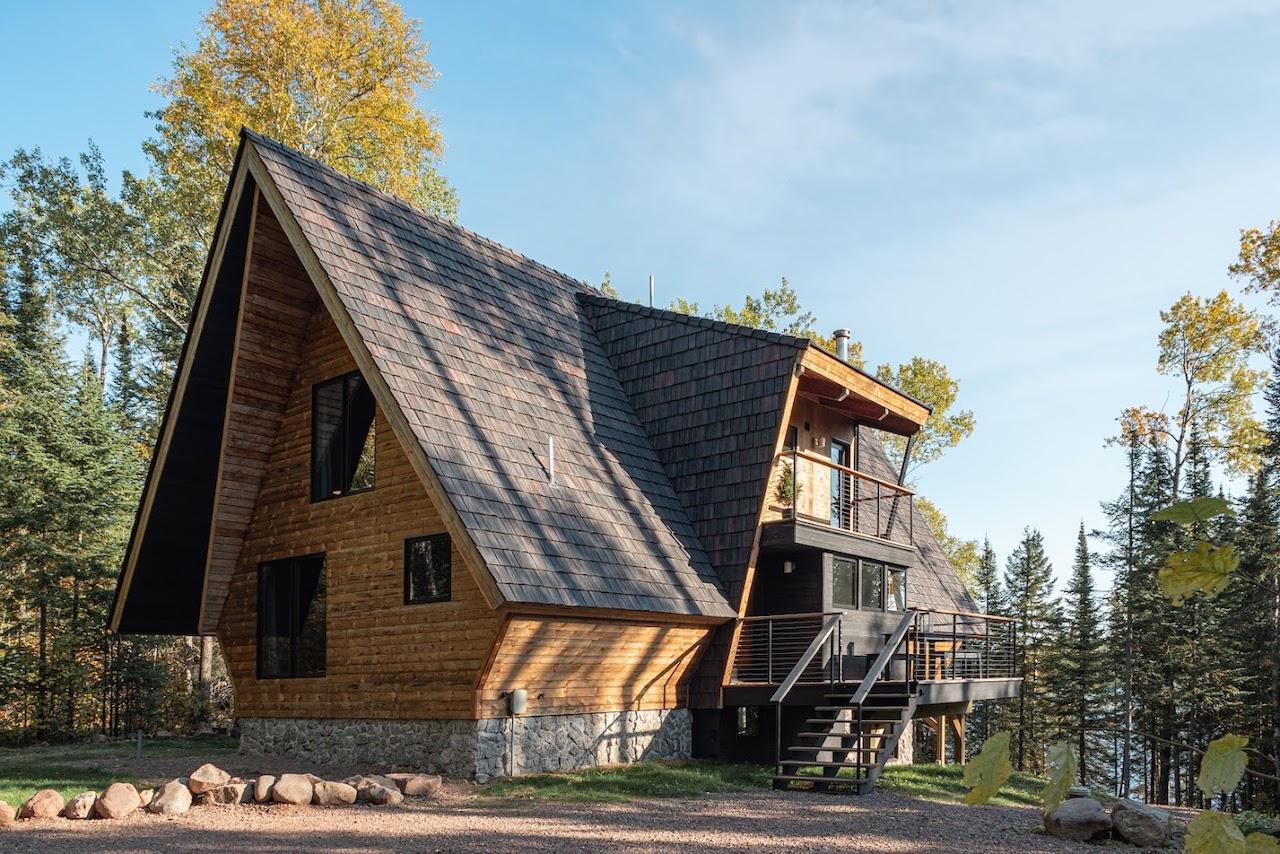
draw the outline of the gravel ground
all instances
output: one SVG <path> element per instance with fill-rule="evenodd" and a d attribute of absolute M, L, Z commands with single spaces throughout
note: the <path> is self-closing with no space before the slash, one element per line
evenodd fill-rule
<path fill-rule="evenodd" d="M 1039 816 L 1036 810 L 1000 807 L 975 808 L 918 800 L 883 791 L 859 798 L 799 793 L 750 792 L 679 800 L 655 800 L 606 805 L 478 798 L 453 786 L 439 802 L 408 801 L 400 807 L 201 807 L 181 817 L 165 818 L 139 813 L 121 821 L 24 821 L 13 831 L 0 832 L 0 851 L 39 852 L 98 851 L 123 852 L 356 852 L 650 851 L 723 852 L 746 850 L 788 851 L 909 852 L 916 854 L 966 854 L 970 852 L 1082 852 L 1096 848 L 1038 834 Z"/>

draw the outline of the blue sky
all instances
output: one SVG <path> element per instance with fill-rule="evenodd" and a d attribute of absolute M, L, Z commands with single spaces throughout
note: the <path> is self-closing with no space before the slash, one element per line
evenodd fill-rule
<path fill-rule="evenodd" d="M 421 102 L 439 116 L 449 149 L 444 171 L 459 190 L 462 223 L 563 271 L 596 282 L 607 269 L 625 297 L 639 297 L 652 273 L 663 304 L 679 294 L 708 305 L 736 301 L 787 276 L 826 329 L 849 325 L 872 363 L 925 355 L 948 363 L 979 423 L 974 437 L 919 475 L 920 490 L 938 501 L 962 536 L 990 537 L 1003 559 L 1026 524 L 1042 528 L 1060 574 L 1069 567 L 1076 525 L 1100 523 L 1098 501 L 1118 494 L 1122 481 L 1120 454 L 1103 446 L 1123 406 L 1165 404 L 1170 387 L 1153 374 L 1158 312 L 1186 290 L 1208 295 L 1225 286 L 1239 229 L 1280 217 L 1279 6 L 1253 3 L 837 4 L 813 3 L 410 3 L 442 77 Z M 173 46 L 193 38 L 204 3 L 61 3 L 10 7 L 0 34 L 0 152 L 37 144 L 52 154 L 74 154 L 93 136 L 113 169 L 143 168 L 139 144 L 151 129 L 143 113 L 159 104 L 147 86 L 167 70 Z"/>

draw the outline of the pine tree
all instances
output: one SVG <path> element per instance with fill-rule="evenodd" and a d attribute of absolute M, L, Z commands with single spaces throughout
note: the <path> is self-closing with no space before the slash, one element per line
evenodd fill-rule
<path fill-rule="evenodd" d="M 1104 748 L 1098 732 L 1105 724 L 1105 704 L 1109 670 L 1103 665 L 1106 650 L 1101 615 L 1095 593 L 1088 539 L 1082 522 L 1079 529 L 1071 577 L 1065 592 L 1066 623 L 1062 647 L 1057 657 L 1055 701 L 1057 717 L 1064 733 L 1073 739 L 1078 756 L 1079 781 L 1083 785 L 1088 784 L 1090 773 L 1099 771 L 1100 765 L 1092 761 L 1103 753 Z"/>
<path fill-rule="evenodd" d="M 997 557 L 990 540 L 985 538 L 974 579 L 974 589 L 977 606 L 981 612 L 994 615 L 1006 615 L 1005 597 L 1001 585 Z M 1005 701 L 993 700 L 976 701 L 971 712 L 966 718 L 967 730 L 966 736 L 970 752 L 977 753 L 988 738 L 1000 730 Z"/>
<path fill-rule="evenodd" d="M 1052 600 L 1052 568 L 1045 553 L 1042 534 L 1026 527 L 1022 539 L 1007 561 L 1004 583 L 1009 600 L 1009 614 L 1017 619 L 1020 631 L 1016 651 L 1018 671 L 1024 682 L 1016 707 L 1016 767 L 1021 771 L 1043 770 L 1047 715 L 1047 659 L 1053 644 L 1055 628 L 1060 622 Z"/>

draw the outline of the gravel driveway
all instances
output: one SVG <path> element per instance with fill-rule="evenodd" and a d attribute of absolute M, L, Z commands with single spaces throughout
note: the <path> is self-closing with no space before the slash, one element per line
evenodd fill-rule
<path fill-rule="evenodd" d="M 442 803 L 407 802 L 399 807 L 204 807 L 171 819 L 138 813 L 122 821 L 49 821 L 23 823 L 18 829 L 0 833 L 0 851 L 45 852 L 92 851 L 122 852 L 357 852 L 650 851 L 725 852 L 746 850 L 779 851 L 914 852 L 921 854 L 963 854 L 967 852 L 1082 852 L 1097 849 L 1038 834 L 1039 816 L 1035 810 L 1003 807 L 975 808 L 917 800 L 883 791 L 859 798 L 799 793 L 748 792 L 678 800 L 656 800 L 604 805 L 446 796 Z"/>

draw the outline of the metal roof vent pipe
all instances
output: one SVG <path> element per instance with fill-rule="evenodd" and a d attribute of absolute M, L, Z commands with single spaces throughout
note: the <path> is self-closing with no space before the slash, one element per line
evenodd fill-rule
<path fill-rule="evenodd" d="M 835 343 L 836 355 L 842 361 L 849 362 L 849 344 L 851 333 L 849 329 L 842 328 L 836 330 L 832 333 Z"/>

